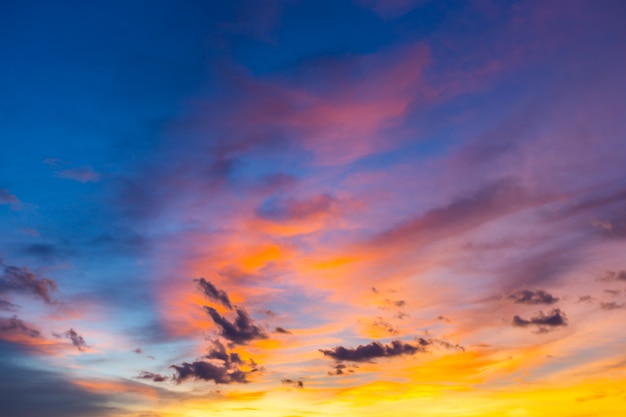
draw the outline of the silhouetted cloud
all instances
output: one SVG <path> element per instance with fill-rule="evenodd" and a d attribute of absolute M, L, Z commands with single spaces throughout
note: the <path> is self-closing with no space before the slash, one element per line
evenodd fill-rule
<path fill-rule="evenodd" d="M 423 352 L 430 342 L 420 337 L 415 345 L 403 342 L 399 340 L 395 340 L 386 345 L 376 341 L 370 343 L 366 345 L 360 345 L 355 348 L 347 348 L 340 346 L 330 349 L 319 349 L 323 354 L 339 361 L 367 362 L 380 357 L 390 357 L 404 355 L 412 355 L 418 352 Z"/>
<path fill-rule="evenodd" d="M 21 319 L 14 315 L 10 318 L 0 318 L 0 332 L 16 332 L 25 334 L 33 338 L 37 338 L 41 336 L 40 332 L 27 326 Z"/>
<path fill-rule="evenodd" d="M 221 336 L 233 343 L 242 345 L 254 340 L 268 338 L 264 330 L 254 324 L 252 320 L 244 310 L 239 308 L 235 308 L 236 314 L 237 315 L 233 323 L 229 321 L 218 313 L 214 308 L 206 306 L 204 308 L 210 316 L 214 322 L 221 330 L 220 332 Z"/>
<path fill-rule="evenodd" d="M 540 311 L 534 316 L 527 320 L 515 315 L 512 321 L 512 325 L 516 327 L 523 327 L 534 326 L 538 327 L 541 332 L 549 331 L 549 328 L 553 328 L 567 325 L 567 320 L 565 314 L 559 309 L 554 309 L 547 314 L 542 311 Z"/>
<path fill-rule="evenodd" d="M 53 336 L 60 339 L 63 338 L 70 340 L 75 347 L 80 351 L 84 351 L 89 347 L 83 337 L 71 328 L 65 332 L 61 334 L 57 333 L 53 333 Z"/>
<path fill-rule="evenodd" d="M 304 384 L 302 380 L 296 380 L 288 378 L 280 380 L 282 381 L 280 382 L 285 385 L 290 385 L 297 388 L 303 388 L 304 386 Z"/>
<path fill-rule="evenodd" d="M 276 327 L 275 330 L 275 332 L 284 334 L 288 334 L 291 335 L 292 333 L 292 332 L 282 327 Z"/>
<path fill-rule="evenodd" d="M 134 353 L 141 354 L 143 353 L 143 350 L 141 348 L 137 348 L 133 350 Z"/>
<path fill-rule="evenodd" d="M 233 309 L 232 305 L 226 292 L 222 290 L 218 290 L 212 283 L 208 281 L 204 278 L 200 278 L 193 281 L 197 282 L 199 287 L 208 298 L 212 300 L 216 301 L 222 304 L 229 309 Z"/>
<path fill-rule="evenodd" d="M 589 303 L 593 301 L 595 299 L 590 295 L 579 296 L 577 303 Z"/>
<path fill-rule="evenodd" d="M 155 382 L 164 382 L 170 379 L 169 378 L 169 377 L 161 375 L 161 374 L 144 371 L 142 371 L 134 378 L 138 379 L 142 379 L 151 380 Z"/>
<path fill-rule="evenodd" d="M 539 290 L 533 291 L 534 290 L 521 289 L 523 290 L 518 290 L 507 296 L 508 299 L 512 300 L 516 303 L 523 304 L 552 304 L 558 301 L 559 297 L 555 297 L 549 293 L 543 290 Z"/>
<path fill-rule="evenodd" d="M 0 263 L 3 269 L 0 279 L 0 293 L 5 293 L 11 291 L 23 293 L 30 293 L 42 299 L 45 303 L 49 304 L 54 303 L 49 292 L 56 290 L 56 285 L 54 281 L 46 278 L 38 278 L 25 267 L 21 268 L 15 266 L 11 266 Z"/>
<path fill-rule="evenodd" d="M 175 370 L 176 374 L 173 379 L 178 383 L 181 383 L 191 379 L 196 380 L 213 381 L 217 384 L 246 383 L 246 373 L 236 368 L 224 365 L 217 364 L 205 361 L 196 361 L 190 363 L 184 362 L 180 365 L 172 365 L 171 368 Z"/>
<path fill-rule="evenodd" d="M 222 361 L 227 364 L 234 364 L 239 365 L 243 363 L 243 362 L 238 353 L 234 352 L 227 352 L 226 347 L 218 340 L 213 340 L 213 348 L 209 350 L 209 353 L 203 358 L 208 359 L 217 359 Z"/>

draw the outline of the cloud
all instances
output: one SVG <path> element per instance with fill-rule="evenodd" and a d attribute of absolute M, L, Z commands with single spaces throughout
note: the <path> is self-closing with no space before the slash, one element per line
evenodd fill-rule
<path fill-rule="evenodd" d="M 134 378 L 138 379 L 142 379 L 151 380 L 155 382 L 164 382 L 170 379 L 169 378 L 169 377 L 159 374 L 145 371 L 142 371 Z"/>
<path fill-rule="evenodd" d="M 515 327 L 523 327 L 534 326 L 538 327 L 540 332 L 545 332 L 552 328 L 564 326 L 567 326 L 567 319 L 565 315 L 559 308 L 551 310 L 547 315 L 542 311 L 540 311 L 534 316 L 527 320 L 515 315 L 512 321 L 512 325 Z"/>
<path fill-rule="evenodd" d="M 304 384 L 302 380 L 295 380 L 288 378 L 280 380 L 282 381 L 280 382 L 285 385 L 291 385 L 294 387 L 299 388 L 303 388 L 304 386 Z"/>
<path fill-rule="evenodd" d="M 254 340 L 267 338 L 267 336 L 263 329 L 255 325 L 245 310 L 239 308 L 235 308 L 237 316 L 232 323 L 218 313 L 214 308 L 206 306 L 204 308 L 214 322 L 221 330 L 220 335 L 234 344 L 242 345 Z"/>
<path fill-rule="evenodd" d="M 176 374 L 174 379 L 177 383 L 181 383 L 191 379 L 209 381 L 213 381 L 217 384 L 246 383 L 246 374 L 238 369 L 232 369 L 227 366 L 219 365 L 205 361 L 196 361 L 191 363 L 184 362 L 180 365 L 172 365 L 171 368 L 175 370 Z"/>
<path fill-rule="evenodd" d="M 289 334 L 289 335 L 293 334 L 292 332 L 288 330 L 283 328 L 284 327 L 276 327 L 275 330 L 276 333 Z"/>
<path fill-rule="evenodd" d="M 27 325 L 15 315 L 10 318 L 0 318 L 0 332 L 16 332 L 25 334 L 30 337 L 35 338 L 41 337 L 41 333 L 37 330 L 31 328 L 27 326 Z"/>
<path fill-rule="evenodd" d="M 600 306 L 602 310 L 612 310 L 626 308 L 626 304 L 622 304 L 614 302 L 602 302 L 601 301 Z"/>
<path fill-rule="evenodd" d="M 4 299 L 0 299 L 0 311 L 15 311 L 17 308 L 17 306 L 9 301 Z"/>
<path fill-rule="evenodd" d="M 409 241 L 415 244 L 426 244 L 472 229 L 497 218 L 512 213 L 528 206 L 532 200 L 516 178 L 507 177 L 486 185 L 467 196 L 458 199 L 446 206 L 433 209 L 417 217 L 405 221 L 376 236 L 370 243 L 377 247 Z"/>
<path fill-rule="evenodd" d="M 543 290 L 538 290 L 534 291 L 525 289 L 523 290 L 518 290 L 514 292 L 507 296 L 507 299 L 513 300 L 515 303 L 536 305 L 537 304 L 552 304 L 558 301 L 559 297 L 555 297 L 549 293 Z"/>
<path fill-rule="evenodd" d="M 255 362 L 251 360 L 249 363 L 251 370 L 247 372 L 242 371 L 239 366 L 245 364 L 237 352 L 228 352 L 225 346 L 218 340 L 212 340 L 213 345 L 207 354 L 198 360 L 191 362 L 184 362 L 179 365 L 173 365 L 169 367 L 176 372 L 172 379 L 179 384 L 188 380 L 196 380 L 213 381 L 217 384 L 244 383 L 248 382 L 246 376 L 249 372 L 254 372 L 258 370 Z"/>
<path fill-rule="evenodd" d="M 6 343 L 0 342 L 0 388 L 0 404 L 2 404 L 2 416 L 25 416 L 44 415 L 48 417 L 101 417 L 121 414 L 116 410 L 110 405 L 112 399 L 104 394 L 84 390 L 69 381 L 61 374 L 33 366 L 37 363 L 33 358 L 25 356 Z M 29 364 L 28 368 L 21 364 Z"/>
<path fill-rule="evenodd" d="M 83 337 L 71 328 L 63 334 L 53 333 L 54 337 L 59 338 L 65 338 L 71 341 L 74 346 L 80 351 L 84 351 L 89 347 Z"/>
<path fill-rule="evenodd" d="M 617 271 L 606 271 L 604 276 L 600 278 L 600 280 L 607 281 L 626 281 L 626 270 L 621 270 Z"/>
<path fill-rule="evenodd" d="M 198 283 L 198 285 L 205 295 L 210 299 L 216 301 L 220 303 L 229 309 L 233 309 L 232 305 L 226 292 L 222 290 L 218 290 L 212 283 L 208 281 L 204 278 L 200 278 L 193 281 Z"/>
<path fill-rule="evenodd" d="M 206 356 L 203 357 L 206 359 L 215 359 L 220 360 L 227 364 L 231 365 L 234 364 L 239 365 L 244 364 L 238 353 L 234 352 L 227 352 L 225 346 L 218 340 L 213 340 L 213 347 Z"/>
<path fill-rule="evenodd" d="M 319 349 L 323 354 L 332 358 L 338 361 L 367 362 L 380 357 L 391 357 L 403 355 L 412 355 L 418 352 L 424 352 L 426 347 L 431 343 L 421 337 L 416 345 L 405 343 L 399 340 L 395 340 L 386 345 L 376 341 L 370 343 L 366 345 L 360 345 L 355 348 L 347 348 L 340 346 L 330 349 Z"/>
<path fill-rule="evenodd" d="M 14 291 L 24 293 L 29 293 L 37 296 L 42 299 L 45 303 L 49 304 L 54 303 L 49 292 L 56 290 L 56 285 L 54 281 L 44 278 L 39 279 L 25 267 L 21 268 L 13 266 L 5 265 L 0 262 L 3 267 L 3 271 L 0 277 L 0 293 Z"/>
<path fill-rule="evenodd" d="M 275 199 L 267 200 L 262 206 L 258 208 L 256 212 L 259 217 L 269 220 L 278 221 L 301 220 L 310 218 L 319 215 L 328 213 L 334 210 L 336 205 L 336 200 L 331 196 L 327 194 L 323 194 L 303 200 L 285 199 L 287 200 Z"/>
<path fill-rule="evenodd" d="M 96 182 L 100 180 L 100 174 L 94 171 L 91 166 L 87 166 L 83 167 L 63 170 L 57 172 L 56 175 L 59 177 L 74 180 L 83 183 L 92 182 Z"/>
<path fill-rule="evenodd" d="M 0 189 L 0 205 L 4 205 L 9 204 L 13 207 L 16 207 L 20 202 L 18 198 L 13 194 L 10 194 L 8 190 L 6 189 Z"/>

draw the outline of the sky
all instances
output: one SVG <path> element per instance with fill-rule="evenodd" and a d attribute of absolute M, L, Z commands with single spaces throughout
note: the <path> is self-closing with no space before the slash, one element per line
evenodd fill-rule
<path fill-rule="evenodd" d="M 259 417 L 408 416 L 441 417 L 618 417 L 626 413 L 626 88 L 626 3 L 620 0 L 423 0 L 59 1 L 0 1 L 0 415 L 8 417 L 177 417 L 222 416 Z"/>

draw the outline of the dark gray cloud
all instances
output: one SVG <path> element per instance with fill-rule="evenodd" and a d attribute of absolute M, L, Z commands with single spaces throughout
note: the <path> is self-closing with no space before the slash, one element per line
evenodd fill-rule
<path fill-rule="evenodd" d="M 303 388 L 304 386 L 304 384 L 302 380 L 296 380 L 288 378 L 284 379 L 282 379 L 281 382 L 284 385 L 290 385 L 297 388 Z"/>
<path fill-rule="evenodd" d="M 0 332 L 12 332 L 21 333 L 25 334 L 30 337 L 35 338 L 41 337 L 41 332 L 28 326 L 20 319 L 15 315 L 10 318 L 0 318 Z"/>
<path fill-rule="evenodd" d="M 84 351 L 89 347 L 83 337 L 71 328 L 65 332 L 61 334 L 57 333 L 53 333 L 53 337 L 54 336 L 59 339 L 64 338 L 70 340 L 75 347 L 80 351 Z"/>
<path fill-rule="evenodd" d="M 49 304 L 53 303 L 51 292 L 57 289 L 55 282 L 46 278 L 38 278 L 26 268 L 22 268 L 6 265 L 0 262 L 0 267 L 2 267 L 2 275 L 0 275 L 0 293 L 15 292 L 32 294 L 42 299 L 45 303 Z"/>
<path fill-rule="evenodd" d="M 174 380 L 179 384 L 188 380 L 194 380 L 213 381 L 217 384 L 247 383 L 246 373 L 238 369 L 227 364 L 218 364 L 206 361 L 195 361 L 190 363 L 184 362 L 180 365 L 172 365 L 171 367 L 176 373 Z"/>
<path fill-rule="evenodd" d="M 151 380 L 155 382 L 164 382 L 169 380 L 169 377 L 156 373 L 149 372 L 145 371 L 142 371 L 134 378 L 139 379 Z"/>
<path fill-rule="evenodd" d="M 204 308 L 214 322 L 220 329 L 220 335 L 234 344 L 242 345 L 254 340 L 267 338 L 265 331 L 253 323 L 253 322 L 245 310 L 239 308 L 235 308 L 236 314 L 235 320 L 232 323 L 222 316 L 212 307 L 205 306 Z"/>
<path fill-rule="evenodd" d="M 280 327 L 276 327 L 275 330 L 276 333 L 289 334 L 289 335 L 293 334 L 292 332 L 284 328 L 279 326 Z"/>
<path fill-rule="evenodd" d="M 396 339 L 388 344 L 383 344 L 377 341 L 372 342 L 366 345 L 360 345 L 355 348 L 347 348 L 340 346 L 330 349 L 319 349 L 323 354 L 332 358 L 338 361 L 367 362 L 377 358 L 386 357 L 391 357 L 405 355 L 412 355 L 418 352 L 424 352 L 426 347 L 432 343 L 424 339 L 420 338 L 416 344 L 406 343 Z"/>
<path fill-rule="evenodd" d="M 590 295 L 579 296 L 577 303 L 589 303 L 593 301 L 595 299 Z"/>
<path fill-rule="evenodd" d="M 213 340 L 213 348 L 209 350 L 209 353 L 203 358 L 208 359 L 215 359 L 220 360 L 227 364 L 241 365 L 243 362 L 238 353 L 234 352 L 227 352 L 226 347 L 218 340 Z"/>
<path fill-rule="evenodd" d="M 206 355 L 196 361 L 190 362 L 184 362 L 179 365 L 173 365 L 169 367 L 175 371 L 175 375 L 171 378 L 177 383 L 181 383 L 189 380 L 195 380 L 212 381 L 218 384 L 243 383 L 247 383 L 246 375 L 250 372 L 257 372 L 258 368 L 255 362 L 251 360 L 249 364 L 251 369 L 248 373 L 241 370 L 238 367 L 244 363 L 238 353 L 234 352 L 229 352 L 223 344 L 218 340 L 212 340 L 213 345 Z"/>
<path fill-rule="evenodd" d="M 524 327 L 533 326 L 537 327 L 540 332 L 544 332 L 548 331 L 552 328 L 567 326 L 567 319 L 564 312 L 557 308 L 552 310 L 546 314 L 542 311 L 539 312 L 528 320 L 522 318 L 516 315 L 512 321 L 512 325 L 516 327 Z"/>
<path fill-rule="evenodd" d="M 514 292 L 507 296 L 507 299 L 513 300 L 515 303 L 524 304 L 530 304 L 534 305 L 539 304 L 552 304 L 558 301 L 559 297 L 555 297 L 549 293 L 543 290 L 538 290 L 534 291 L 532 290 L 522 289 Z"/>
<path fill-rule="evenodd" d="M 208 281 L 204 278 L 194 280 L 205 295 L 211 300 L 216 301 L 220 303 L 229 309 L 233 309 L 232 305 L 226 292 L 222 290 L 218 290 L 212 283 Z"/>

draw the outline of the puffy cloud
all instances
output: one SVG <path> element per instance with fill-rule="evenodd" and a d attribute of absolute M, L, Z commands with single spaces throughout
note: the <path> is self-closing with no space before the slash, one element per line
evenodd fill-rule
<path fill-rule="evenodd" d="M 534 316 L 529 319 L 524 319 L 517 315 L 513 317 L 512 324 L 515 327 L 521 327 L 536 326 L 540 332 L 545 332 L 551 330 L 549 329 L 563 326 L 567 326 L 567 319 L 564 312 L 557 308 L 552 310 L 546 314 L 542 311 L 540 311 Z"/>
<path fill-rule="evenodd" d="M 524 289 L 522 290 L 518 290 L 514 292 L 507 296 L 508 299 L 512 300 L 516 303 L 523 304 L 552 304 L 558 301 L 559 297 L 555 297 L 549 293 L 543 290 L 536 290 L 536 291 Z"/>
<path fill-rule="evenodd" d="M 267 338 L 265 331 L 256 325 L 254 323 L 245 310 L 235 307 L 236 315 L 235 321 L 231 322 L 221 315 L 212 307 L 205 306 L 204 308 L 214 322 L 221 330 L 220 335 L 234 344 L 242 345 L 254 340 Z"/>
<path fill-rule="evenodd" d="M 330 349 L 319 349 L 323 354 L 332 358 L 338 361 L 367 362 L 377 358 L 386 357 L 391 357 L 405 355 L 412 355 L 418 352 L 423 352 L 427 346 L 432 343 L 422 338 L 420 338 L 416 344 L 405 343 L 399 340 L 395 340 L 387 344 L 383 344 L 377 341 L 372 342 L 366 345 L 360 345 L 355 348 L 347 348 L 340 346 Z"/>

